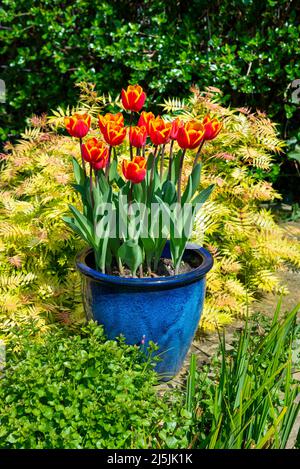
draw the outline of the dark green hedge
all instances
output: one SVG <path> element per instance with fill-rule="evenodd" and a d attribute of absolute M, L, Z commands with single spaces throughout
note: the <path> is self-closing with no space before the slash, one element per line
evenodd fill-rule
<path fill-rule="evenodd" d="M 165 96 L 185 96 L 193 82 L 202 87 L 211 85 L 221 88 L 224 93 L 224 102 L 241 105 L 248 105 L 266 110 L 277 120 L 286 125 L 286 118 L 292 117 L 298 107 L 291 103 L 291 92 L 286 89 L 294 79 L 300 78 L 300 32 L 299 25 L 300 5 L 298 0 L 225 0 L 214 2 L 207 0 L 157 0 L 140 2 L 127 0 L 95 1 L 83 0 L 70 1 L 50 0 L 2 0 L 0 15 L 0 48 L 2 59 L 0 78 L 6 81 L 7 100 L 2 113 L 2 138 L 23 126 L 25 118 L 32 113 L 40 113 L 61 104 L 74 102 L 77 92 L 73 85 L 76 81 L 87 80 L 97 83 L 97 89 L 102 92 L 112 91 L 116 93 L 129 82 L 139 82 L 155 100 Z"/>

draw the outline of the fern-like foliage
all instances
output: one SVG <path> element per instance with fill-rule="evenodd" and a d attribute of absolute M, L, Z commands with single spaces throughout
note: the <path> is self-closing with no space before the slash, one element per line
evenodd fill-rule
<path fill-rule="evenodd" d="M 1 175 L 0 190 L 0 332 L 8 337 L 11 327 L 28 322 L 36 324 L 42 332 L 53 325 L 57 320 L 65 323 L 84 319 L 80 288 L 80 278 L 74 267 L 74 257 L 83 244 L 75 235 L 67 230 L 61 218 L 68 213 L 68 204 L 80 205 L 70 184 L 73 180 L 71 160 L 73 155 L 80 160 L 78 141 L 58 135 L 56 129 L 63 125 L 64 117 L 78 110 L 87 110 L 92 116 L 92 134 L 98 135 L 96 116 L 109 105 L 118 110 L 119 98 L 98 96 L 93 85 L 81 83 L 80 88 L 80 101 L 77 108 L 57 109 L 48 119 L 48 125 L 44 125 L 44 119 L 33 118 L 33 127 L 25 131 L 17 145 L 7 144 Z M 179 115 L 184 119 L 201 118 L 207 113 L 214 114 L 223 120 L 223 129 L 218 138 L 205 144 L 202 152 L 204 164 L 202 177 L 203 185 L 216 184 L 211 198 L 197 215 L 193 236 L 195 241 L 206 246 L 214 256 L 215 264 L 207 279 L 208 293 L 201 322 L 202 327 L 208 331 L 229 323 L 236 317 L 251 313 L 251 304 L 257 291 L 283 291 L 275 272 L 288 263 L 300 268 L 300 254 L 299 243 L 275 223 L 271 213 L 260 204 L 280 197 L 268 182 L 255 179 L 252 174 L 253 168 L 271 169 L 274 152 L 280 152 L 284 144 L 277 138 L 275 125 L 264 115 L 251 113 L 249 109 L 227 109 L 219 103 L 220 90 L 210 87 L 202 92 L 195 88 L 189 100 L 167 100 L 162 107 L 165 113 Z M 184 178 L 186 182 L 193 158 L 191 153 L 187 156 Z"/>

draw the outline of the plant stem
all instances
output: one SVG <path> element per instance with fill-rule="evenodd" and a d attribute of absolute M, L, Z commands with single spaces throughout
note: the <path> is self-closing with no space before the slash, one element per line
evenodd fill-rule
<path fill-rule="evenodd" d="M 146 146 L 145 144 L 142 148 L 142 155 L 145 159 L 145 146 Z"/>
<path fill-rule="evenodd" d="M 113 151 L 114 157 L 113 158 L 116 162 L 118 160 L 117 155 L 116 149 L 117 148 L 113 147 Z"/>
<path fill-rule="evenodd" d="M 131 111 L 130 115 L 129 130 L 129 136 L 130 136 L 132 124 L 133 118 L 133 111 Z M 132 162 L 133 159 L 133 149 L 131 143 L 130 144 L 130 158 Z"/>
<path fill-rule="evenodd" d="M 86 170 L 85 161 L 83 157 L 82 146 L 82 138 L 79 139 L 80 146 L 80 150 L 82 162 L 82 166 L 84 174 L 85 178 L 86 176 Z"/>
<path fill-rule="evenodd" d="M 125 275 L 124 274 L 124 270 L 121 259 L 119 257 L 118 261 L 119 271 L 121 276 Z"/>
<path fill-rule="evenodd" d="M 165 145 L 162 145 L 161 149 L 161 153 L 160 170 L 160 181 L 162 181 L 163 174 L 164 162 L 164 157 Z"/>
<path fill-rule="evenodd" d="M 140 148 L 137 147 L 136 150 L 136 156 L 140 156 Z"/>
<path fill-rule="evenodd" d="M 92 182 L 93 170 L 91 163 L 90 165 L 90 192 L 92 208 L 94 208 L 94 204 L 93 191 L 93 180 Z"/>
<path fill-rule="evenodd" d="M 180 161 L 179 174 L 178 180 L 177 193 L 178 203 L 182 202 L 181 201 L 181 192 L 182 174 L 183 164 L 184 158 L 186 151 L 186 149 L 183 149 Z"/>
<path fill-rule="evenodd" d="M 202 140 L 202 141 L 199 146 L 196 156 L 194 160 L 193 167 L 194 168 L 198 162 L 198 161 L 200 154 L 202 148 L 205 142 L 205 140 Z"/>
<path fill-rule="evenodd" d="M 108 160 L 105 172 L 105 175 L 108 181 L 109 175 L 110 163 L 112 150 L 112 146 L 110 144 L 108 156 Z"/>
<path fill-rule="evenodd" d="M 131 182 L 130 188 L 128 196 L 128 213 L 129 213 L 132 202 L 133 188 L 133 183 Z"/>
<path fill-rule="evenodd" d="M 172 138 L 170 146 L 169 162 L 168 175 L 168 179 L 171 180 L 172 168 L 173 153 L 173 149 L 174 141 Z"/>
<path fill-rule="evenodd" d="M 153 157 L 153 160 L 151 169 L 149 185 L 148 192 L 148 198 L 150 202 L 150 197 L 151 195 L 153 182 L 154 176 L 154 172 L 156 160 L 158 150 L 158 146 L 156 146 L 155 149 Z"/>
<path fill-rule="evenodd" d="M 95 186 L 97 187 L 99 182 L 99 178 L 98 180 L 99 176 L 98 175 L 99 171 L 95 169 L 94 168 L 94 172 Z"/>

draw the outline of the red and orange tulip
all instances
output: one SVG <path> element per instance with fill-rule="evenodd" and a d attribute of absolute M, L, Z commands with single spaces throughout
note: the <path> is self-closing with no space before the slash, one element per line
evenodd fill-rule
<path fill-rule="evenodd" d="M 140 156 L 135 156 L 132 161 L 123 160 L 122 165 L 122 169 L 124 177 L 128 180 L 135 184 L 142 182 L 145 178 L 146 174 L 146 167 L 147 161 L 144 157 Z"/>
<path fill-rule="evenodd" d="M 82 155 L 85 161 L 91 164 L 94 169 L 102 169 L 106 166 L 108 159 L 108 149 L 104 142 L 99 141 L 95 138 L 90 138 L 81 146 L 82 150 Z"/>
<path fill-rule="evenodd" d="M 115 114 L 109 113 L 108 113 L 103 116 L 99 114 L 98 117 L 99 127 L 102 133 L 103 133 L 105 128 L 108 123 L 116 124 L 117 125 L 124 126 L 124 116 L 120 112 Z"/>
<path fill-rule="evenodd" d="M 126 92 L 123 88 L 121 93 L 122 103 L 125 110 L 138 112 L 140 111 L 144 104 L 146 99 L 146 95 L 141 86 L 137 85 L 128 85 Z"/>
<path fill-rule="evenodd" d="M 136 126 L 132 126 L 134 127 L 130 127 L 129 136 L 129 140 L 131 145 L 137 148 L 140 148 L 144 146 L 146 142 L 147 136 L 147 131 L 145 126 L 140 126 L 142 127 Z"/>
<path fill-rule="evenodd" d="M 183 126 L 184 125 L 182 121 L 178 118 L 176 118 L 172 123 L 172 127 L 170 135 L 170 137 L 172 140 L 176 140 L 177 138 L 179 128 Z"/>
<path fill-rule="evenodd" d="M 79 138 L 82 138 L 86 136 L 90 128 L 91 121 L 91 117 L 86 113 L 76 113 L 69 117 L 65 117 L 64 121 L 66 129 L 71 136 Z"/>
<path fill-rule="evenodd" d="M 170 136 L 172 128 L 172 124 L 164 121 L 160 116 L 159 116 L 154 119 L 150 120 L 149 127 L 149 132 L 150 138 L 153 144 L 155 145 L 159 145 L 168 143 L 170 139 Z"/>
<path fill-rule="evenodd" d="M 198 147 L 204 138 L 204 134 L 205 130 L 203 124 L 196 121 L 189 121 L 179 128 L 177 136 L 177 141 L 179 145 L 182 149 L 194 149 Z"/>
<path fill-rule="evenodd" d="M 106 126 L 103 131 L 103 135 L 105 140 L 109 145 L 114 146 L 120 145 L 124 140 L 126 136 L 126 128 L 123 126 L 109 122 Z"/>
<path fill-rule="evenodd" d="M 140 116 L 138 122 L 138 126 L 145 126 L 147 131 L 148 136 L 149 134 L 149 129 L 150 121 L 154 119 L 155 119 L 154 113 L 150 112 L 143 111 Z"/>
<path fill-rule="evenodd" d="M 205 129 L 204 138 L 202 139 L 207 140 L 211 140 L 215 138 L 218 134 L 220 131 L 222 127 L 222 123 L 216 118 L 211 119 L 209 115 L 207 115 L 203 120 L 203 124 Z"/>

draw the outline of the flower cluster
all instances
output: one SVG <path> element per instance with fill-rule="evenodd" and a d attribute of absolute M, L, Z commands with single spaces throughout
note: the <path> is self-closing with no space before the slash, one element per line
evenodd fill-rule
<path fill-rule="evenodd" d="M 200 197 L 196 195 L 200 180 L 200 172 L 201 150 L 205 142 L 214 139 L 221 131 L 222 123 L 217 119 L 207 115 L 201 120 L 189 120 L 185 122 L 178 117 L 171 121 L 165 119 L 161 116 L 155 116 L 152 112 L 142 111 L 147 95 L 139 85 L 131 85 L 121 91 L 122 108 L 129 113 L 129 122 L 126 126 L 123 112 L 111 113 L 97 116 L 100 133 L 98 138 L 93 136 L 83 141 L 91 128 L 91 117 L 86 113 L 77 113 L 70 117 L 65 118 L 65 127 L 70 135 L 79 139 L 82 162 L 81 169 L 76 166 L 75 174 L 82 174 L 77 182 L 83 202 L 86 206 L 84 211 L 90 218 L 87 222 L 90 230 L 85 239 L 91 241 L 91 235 L 97 223 L 94 217 L 94 213 L 101 200 L 115 204 L 118 198 L 126 196 L 130 203 L 135 202 L 146 204 L 143 213 L 149 212 L 152 203 L 157 203 L 163 206 L 165 211 L 175 202 L 181 206 L 185 203 L 191 203 L 194 214 L 197 201 L 202 200 L 209 195 L 211 188 Z M 117 252 L 115 245 L 102 247 L 101 260 L 99 267 L 102 271 L 108 259 L 114 254 L 118 265 L 121 265 L 121 258 L 124 253 L 125 264 L 129 265 L 132 259 L 137 258 L 141 263 L 145 258 L 149 271 L 151 271 L 151 259 L 161 250 L 162 242 L 158 243 L 154 238 L 146 242 L 145 237 L 135 240 L 134 249 L 130 244 L 134 235 L 131 234 L 129 238 L 120 239 Z M 184 192 L 182 185 L 182 170 L 186 151 L 195 151 L 191 182 Z M 120 165 L 123 177 L 118 174 L 119 161 L 115 148 L 123 143 L 127 136 L 130 150 L 130 159 L 123 159 Z M 177 269 L 185 244 L 175 241 L 173 235 L 169 233 L 173 260 Z M 77 227 L 75 217 L 69 224 L 79 232 L 83 227 L 82 215 Z M 133 122 L 135 113 L 140 113 L 136 123 Z M 89 177 L 86 173 L 85 163 L 89 164 Z M 149 240 L 153 235 L 153 226 L 149 231 Z M 181 240 L 186 240 L 185 236 L 181 233 Z M 121 215 L 127 211 L 123 207 Z M 133 189 L 140 185 L 141 190 Z M 85 194 L 87 187 L 90 192 Z M 134 274 L 136 269 L 131 266 Z M 118 192 L 113 190 L 118 186 Z M 97 246 L 95 252 L 101 247 Z"/>
<path fill-rule="evenodd" d="M 177 141 L 179 147 L 184 150 L 193 150 L 202 146 L 205 141 L 214 139 L 221 130 L 222 124 L 216 119 L 206 115 L 202 122 L 194 120 L 184 122 L 177 118 L 171 122 L 167 122 L 160 116 L 155 117 L 152 112 L 143 111 L 140 115 L 137 125 L 129 127 L 129 139 L 130 147 L 136 147 L 138 157 L 140 148 L 145 148 L 148 136 L 155 147 L 163 146 L 173 141 Z M 104 142 L 91 137 L 87 142 L 81 144 L 81 152 L 83 160 L 89 163 L 94 170 L 103 169 L 110 165 L 111 147 L 115 147 L 123 143 L 127 134 L 123 113 L 119 112 L 114 114 L 110 113 L 98 116 L 98 123 Z M 147 96 L 140 85 L 129 85 L 127 90 L 122 89 L 121 95 L 123 108 L 131 113 L 141 111 Z M 81 140 L 89 131 L 92 118 L 85 113 L 77 113 L 72 116 L 65 118 L 65 126 L 70 135 Z M 146 170 L 142 173 L 144 177 L 132 177 L 132 172 L 125 170 L 127 163 L 123 162 L 122 167 L 124 177 L 135 184 L 141 182 L 146 174 Z M 146 159 L 140 160 L 144 168 L 146 166 Z M 133 154 L 131 150 L 131 159 L 133 159 Z"/>

